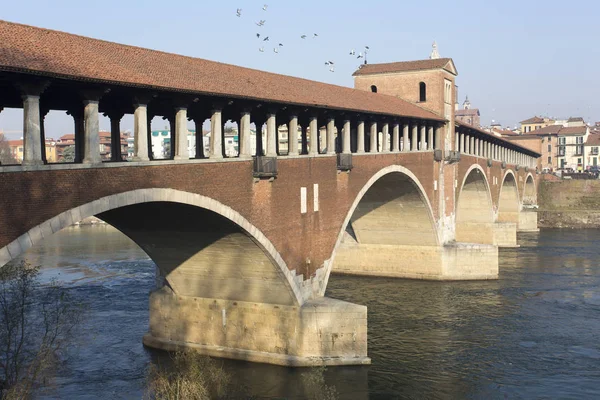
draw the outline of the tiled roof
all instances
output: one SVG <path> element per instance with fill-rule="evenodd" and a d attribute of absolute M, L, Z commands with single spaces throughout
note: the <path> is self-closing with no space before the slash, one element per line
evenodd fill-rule
<path fill-rule="evenodd" d="M 589 135 L 587 140 L 585 144 L 589 146 L 600 146 L 600 134 L 592 134 L 594 135 Z"/>
<path fill-rule="evenodd" d="M 560 130 L 559 133 L 560 136 L 566 136 L 573 135 L 571 136 L 578 135 L 585 135 L 587 131 L 587 126 L 578 126 L 574 127 L 565 127 Z"/>
<path fill-rule="evenodd" d="M 512 131 L 507 129 L 495 128 L 493 128 L 493 131 L 498 133 L 502 136 L 518 136 L 518 133 Z"/>
<path fill-rule="evenodd" d="M 551 125 L 531 131 L 530 134 L 539 135 L 541 135 L 558 134 L 561 129 L 563 129 L 563 125 Z"/>
<path fill-rule="evenodd" d="M 570 117 L 567 122 L 569 123 L 572 122 L 582 122 L 585 120 L 581 117 Z"/>
<path fill-rule="evenodd" d="M 480 113 L 479 109 L 464 109 L 460 110 L 457 110 L 455 113 L 456 116 L 478 116 L 481 114 Z"/>
<path fill-rule="evenodd" d="M 388 73 L 435 69 L 445 68 L 444 67 L 453 60 L 449 58 L 440 58 L 438 59 L 433 59 L 410 61 L 362 65 L 358 70 L 353 73 L 353 76 Z"/>
<path fill-rule="evenodd" d="M 79 80 L 176 91 L 196 94 L 217 95 L 234 98 L 251 99 L 303 106 L 308 106 L 442 121 L 444 119 L 415 105 L 392 96 L 374 93 L 240 67 L 207 60 L 109 42 L 61 32 L 8 22 L 0 20 L 0 71 L 12 71 Z"/>
<path fill-rule="evenodd" d="M 544 119 L 536 116 L 520 122 L 522 124 L 529 124 L 540 123 L 544 123 L 545 121 Z"/>
<path fill-rule="evenodd" d="M 22 139 L 20 140 L 9 140 L 8 142 L 9 146 L 13 147 L 16 146 L 21 146 L 23 145 L 23 141 Z"/>

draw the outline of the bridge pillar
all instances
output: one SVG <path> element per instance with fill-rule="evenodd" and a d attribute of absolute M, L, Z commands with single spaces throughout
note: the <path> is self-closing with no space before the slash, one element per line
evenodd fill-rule
<path fill-rule="evenodd" d="M 519 212 L 518 231 L 521 232 L 539 232 L 538 226 L 537 219 L 537 212 L 533 210 L 523 210 Z"/>
<path fill-rule="evenodd" d="M 428 135 L 427 146 L 427 150 L 433 150 L 434 148 L 434 130 L 433 126 L 430 126 L 426 129 L 428 129 Z"/>
<path fill-rule="evenodd" d="M 176 109 L 175 122 L 175 130 L 174 135 L 175 139 L 174 141 L 176 146 L 174 160 L 186 160 L 190 158 L 189 154 L 187 136 L 188 136 L 187 123 L 187 109 L 183 107 Z"/>
<path fill-rule="evenodd" d="M 43 164 L 41 151 L 42 147 L 40 125 L 41 127 L 40 112 L 40 95 L 35 95 L 26 94 L 21 98 L 23 99 L 24 119 L 24 131 L 23 140 L 24 144 L 22 165 L 39 165 Z"/>
<path fill-rule="evenodd" d="M 392 142 L 392 152 L 399 152 L 400 150 L 400 127 L 398 123 L 394 123 L 393 127 Z"/>
<path fill-rule="evenodd" d="M 415 122 L 412 126 L 412 131 L 410 145 L 410 151 L 417 151 L 418 149 L 418 126 Z"/>
<path fill-rule="evenodd" d="M 222 146 L 222 110 L 216 108 L 212 110 L 211 121 L 210 153 L 209 156 L 210 159 L 223 159 Z M 262 134 L 260 133 L 257 126 L 257 137 Z"/>
<path fill-rule="evenodd" d="M 302 306 L 293 306 L 180 296 L 165 286 L 153 292 L 150 297 L 150 317 L 149 332 L 143 339 L 144 345 L 170 351 L 181 349 L 193 349 L 208 356 L 287 366 L 349 365 L 371 364 L 367 354 L 367 307 L 323 297 L 305 302 Z"/>
<path fill-rule="evenodd" d="M 309 125 L 310 134 L 309 155 L 315 155 L 319 154 L 319 133 L 318 120 L 316 116 L 312 116 L 311 115 Z"/>
<path fill-rule="evenodd" d="M 148 138 L 148 131 L 149 127 L 148 123 L 147 106 L 146 104 L 136 104 L 134 114 L 134 152 L 133 161 L 149 161 L 148 151 L 149 147 Z"/>
<path fill-rule="evenodd" d="M 357 153 L 361 154 L 365 152 L 365 124 L 362 120 L 358 122 L 357 131 Z"/>
<path fill-rule="evenodd" d="M 327 150 L 327 154 L 331 155 L 336 154 L 335 147 L 335 119 L 331 117 L 327 120 L 326 134 Z"/>
<path fill-rule="evenodd" d="M 403 127 L 403 143 L 402 150 L 403 152 L 407 152 L 410 151 L 409 132 L 409 126 L 408 124 L 404 124 Z"/>
<path fill-rule="evenodd" d="M 288 126 L 288 155 L 298 155 L 298 117 L 295 115 L 291 115 L 290 120 Z"/>
<path fill-rule="evenodd" d="M 371 122 L 370 127 L 370 145 L 369 152 L 372 153 L 376 153 L 378 152 L 377 141 L 378 137 L 377 124 L 376 122 Z"/>
<path fill-rule="evenodd" d="M 99 100 L 85 100 L 84 115 L 83 156 L 83 163 L 90 164 L 102 163 L 100 152 L 99 127 L 99 114 L 98 112 Z"/>
<path fill-rule="evenodd" d="M 426 126 L 421 124 L 420 129 L 419 146 L 419 150 L 422 151 L 423 151 L 427 150 L 426 145 Z"/>
<path fill-rule="evenodd" d="M 343 134 L 343 146 L 342 153 L 345 154 L 350 154 L 351 152 L 351 124 L 350 120 L 346 120 L 344 121 Z"/>
<path fill-rule="evenodd" d="M 266 156 L 271 157 L 277 157 L 277 135 L 276 116 L 274 112 L 270 112 L 267 116 L 267 134 L 266 139 L 267 143 Z"/>
<path fill-rule="evenodd" d="M 251 141 L 250 143 L 251 136 L 250 123 L 251 125 L 250 111 L 246 110 L 242 111 L 240 117 L 239 136 L 239 157 L 251 157 Z"/>
<path fill-rule="evenodd" d="M 389 140 L 389 123 L 384 123 L 382 129 L 382 152 L 388 152 L 390 151 Z"/>

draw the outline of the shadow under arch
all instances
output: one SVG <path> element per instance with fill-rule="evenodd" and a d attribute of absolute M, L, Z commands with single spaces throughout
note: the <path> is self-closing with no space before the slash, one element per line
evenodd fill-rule
<path fill-rule="evenodd" d="M 376 249 L 383 252 L 392 249 L 400 258 L 402 249 L 439 246 L 440 240 L 438 235 L 431 205 L 423 187 L 416 176 L 405 167 L 393 165 L 379 171 L 369 179 L 357 195 L 345 218 L 330 259 L 327 265 L 325 284 L 321 287 L 324 295 L 336 258 L 342 262 L 348 257 L 354 257 L 358 251 L 367 257 Z M 336 268 L 336 272 L 345 273 L 354 273 L 347 270 L 341 271 Z M 363 274 L 374 275 L 382 275 L 375 272 Z M 361 245 L 364 250 L 358 250 Z M 353 251 L 352 256 L 347 251 Z"/>
<path fill-rule="evenodd" d="M 494 236 L 493 225 L 494 221 L 492 201 L 490 187 L 483 168 L 475 163 L 467 172 L 457 195 L 455 223 L 456 229 L 456 241 L 460 242 L 490 244 L 494 242 Z"/>
<path fill-rule="evenodd" d="M 161 189 L 140 189 L 107 196 L 64 212 L 33 228 L 0 250 L 0 266 L 10 261 L 46 237 L 87 217 L 98 215 L 135 241 L 157 264 L 168 284 L 178 294 L 199 297 L 204 297 L 288 305 L 302 305 L 304 300 L 293 273 L 289 270 L 281 256 L 264 234 L 233 209 L 213 199 L 201 195 L 165 188 Z M 230 253 L 226 273 L 221 269 L 224 263 L 219 264 L 217 259 L 227 249 Z M 205 282 L 200 289 L 193 285 L 201 281 Z M 204 223 L 207 229 L 197 229 Z M 204 269 L 192 270 L 204 264 Z M 221 291 L 216 291 L 211 285 L 219 287 Z M 254 268 L 243 268 L 251 263 Z"/>
<path fill-rule="evenodd" d="M 519 213 L 521 209 L 519 198 L 518 186 L 516 176 L 512 170 L 507 170 L 504 175 L 499 191 L 498 206 L 498 213 L 497 222 L 510 222 L 518 224 L 519 220 Z"/>
<path fill-rule="evenodd" d="M 526 178 L 523 192 L 522 197 L 522 205 L 537 205 L 537 190 L 535 180 L 532 174 L 528 173 Z"/>

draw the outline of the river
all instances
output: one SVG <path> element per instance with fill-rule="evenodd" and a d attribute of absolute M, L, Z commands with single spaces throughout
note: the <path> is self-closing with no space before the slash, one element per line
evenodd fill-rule
<path fill-rule="evenodd" d="M 366 367 L 332 367 L 323 372 L 326 384 L 336 387 L 340 399 L 506 399 L 558 398 L 565 399 L 600 398 L 600 230 L 543 230 L 539 233 L 519 235 L 520 249 L 500 249 L 500 279 L 496 281 L 440 282 L 336 276 L 330 278 L 327 296 L 368 306 L 369 352 L 373 365 Z M 84 325 L 65 365 L 56 372 L 53 391 L 39 398 L 86 399 L 134 399 L 143 397 L 147 365 L 165 358 L 164 353 L 144 348 L 140 340 L 147 330 L 149 293 L 154 287 L 154 264 L 136 245 L 109 225 L 70 227 L 47 239 L 23 255 L 30 263 L 41 266 L 44 280 L 55 276 L 90 307 Z M 306 371 L 225 360 L 225 366 L 245 394 L 257 398 L 300 398 Z"/>

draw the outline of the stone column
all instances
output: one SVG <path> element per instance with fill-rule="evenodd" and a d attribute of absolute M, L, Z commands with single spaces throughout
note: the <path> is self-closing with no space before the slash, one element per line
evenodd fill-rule
<path fill-rule="evenodd" d="M 211 129 L 210 146 L 210 150 L 209 159 L 223 159 L 222 148 L 222 109 L 213 109 L 211 117 Z"/>
<path fill-rule="evenodd" d="M 481 139 L 477 138 L 475 140 L 475 155 L 479 157 L 480 156 L 481 156 L 480 144 L 480 140 Z"/>
<path fill-rule="evenodd" d="M 176 109 L 175 122 L 175 132 L 173 136 L 175 137 L 175 146 L 176 144 L 174 159 L 177 160 L 189 160 L 189 153 L 187 135 L 188 137 L 187 120 L 187 108 L 181 107 Z"/>
<path fill-rule="evenodd" d="M 24 148 L 22 165 L 42 165 L 43 163 L 41 152 L 42 142 L 41 144 L 40 119 L 40 108 L 39 104 L 40 100 L 40 95 L 22 95 L 23 102 L 24 116 L 23 144 Z"/>
<path fill-rule="evenodd" d="M 425 151 L 426 149 L 426 127 L 427 126 L 423 125 L 420 127 L 419 150 L 421 151 Z"/>
<path fill-rule="evenodd" d="M 122 157 L 121 140 L 120 124 L 124 113 L 113 111 L 115 112 L 105 113 L 105 116 L 109 117 L 110 121 L 111 129 L 111 161 L 115 162 L 119 161 L 123 161 Z"/>
<path fill-rule="evenodd" d="M 298 117 L 295 115 L 291 115 L 290 120 L 288 126 L 288 155 L 294 155 L 294 156 L 298 155 Z"/>
<path fill-rule="evenodd" d="M 418 151 L 418 126 L 416 123 L 412 125 L 411 145 L 411 151 Z"/>
<path fill-rule="evenodd" d="M 98 112 L 99 100 L 84 100 L 84 130 L 83 153 L 83 163 L 92 164 L 101 163 L 102 161 L 100 153 L 99 127 L 99 116 Z"/>
<path fill-rule="evenodd" d="M 471 155 L 475 155 L 475 139 L 473 136 L 469 136 L 469 154 Z"/>
<path fill-rule="evenodd" d="M 193 118 L 195 126 L 195 153 L 194 158 L 201 159 L 205 158 L 204 149 L 204 140 L 203 129 L 204 119 L 200 118 Z"/>
<path fill-rule="evenodd" d="M 404 124 L 403 127 L 403 145 L 402 150 L 403 152 L 407 152 L 410 151 L 409 132 L 409 126 L 408 124 Z"/>
<path fill-rule="evenodd" d="M 318 142 L 319 133 L 318 120 L 316 116 L 311 116 L 309 124 L 310 134 L 309 155 L 313 156 L 319 154 L 319 140 Z"/>
<path fill-rule="evenodd" d="M 149 127 L 148 123 L 147 108 L 147 104 L 134 104 L 135 109 L 134 114 L 134 152 L 133 161 L 149 161 L 148 150 L 149 146 L 148 139 L 148 131 Z"/>
<path fill-rule="evenodd" d="M 435 128 L 434 134 L 435 136 L 433 141 L 434 145 L 434 150 L 438 150 L 442 148 L 441 143 L 441 138 L 442 140 L 441 133 L 441 128 L 438 126 L 436 127 Z M 458 145 L 456 149 L 455 147 L 455 151 L 458 151 Z"/>
<path fill-rule="evenodd" d="M 400 127 L 398 123 L 393 124 L 392 143 L 392 152 L 399 152 L 400 150 Z"/>
<path fill-rule="evenodd" d="M 239 157 L 246 158 L 251 156 L 251 131 L 250 127 L 251 121 L 251 116 L 249 110 L 245 110 L 241 112 L 240 119 L 240 126 L 238 127 L 239 143 Z"/>
<path fill-rule="evenodd" d="M 465 148 L 465 137 L 464 133 L 460 133 L 460 139 L 459 143 L 460 147 L 459 151 L 462 153 L 466 153 Z"/>
<path fill-rule="evenodd" d="M 365 126 L 364 121 L 359 121 L 357 127 L 357 153 L 360 154 L 365 152 Z"/>
<path fill-rule="evenodd" d="M 267 116 L 267 129 L 266 142 L 267 140 L 266 156 L 271 157 L 277 157 L 276 139 L 277 137 L 276 133 L 277 129 L 276 122 L 276 117 L 275 113 L 269 113 Z"/>
<path fill-rule="evenodd" d="M 351 152 L 351 123 L 348 119 L 344 121 L 343 134 L 342 153 L 345 154 L 350 154 Z"/>
<path fill-rule="evenodd" d="M 427 129 L 428 136 L 427 143 L 427 150 L 433 150 L 434 148 L 434 131 L 433 126 L 428 126 Z"/>
<path fill-rule="evenodd" d="M 40 135 L 41 153 L 41 157 L 43 164 L 47 164 L 46 144 L 45 129 L 45 118 L 50 109 L 41 107 L 40 116 Z M 1 107 L 0 111 L 2 111 Z"/>
<path fill-rule="evenodd" d="M 370 153 L 374 153 L 378 152 L 378 148 L 377 144 L 378 140 L 377 123 L 375 122 L 371 122 L 370 127 L 370 146 L 369 151 Z"/>
<path fill-rule="evenodd" d="M 388 152 L 390 151 L 389 140 L 389 123 L 384 123 L 382 129 L 382 152 Z"/>
<path fill-rule="evenodd" d="M 326 129 L 327 152 L 328 155 L 336 154 L 335 145 L 335 119 L 333 118 L 328 118 Z"/>
<path fill-rule="evenodd" d="M 302 147 L 301 152 L 302 155 L 307 155 L 308 153 L 308 136 L 307 121 L 305 120 L 301 126 L 301 143 Z"/>

